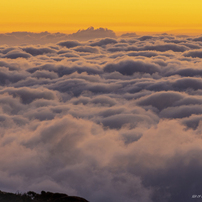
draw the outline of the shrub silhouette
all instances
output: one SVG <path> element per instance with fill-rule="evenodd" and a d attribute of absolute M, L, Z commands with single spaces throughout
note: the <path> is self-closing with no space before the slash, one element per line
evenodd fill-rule
<path fill-rule="evenodd" d="M 89 202 L 85 199 L 80 197 L 74 196 L 69 196 L 66 194 L 60 193 L 56 193 L 41 191 L 41 194 L 38 194 L 32 191 L 30 191 L 26 193 L 21 194 L 21 193 L 14 194 L 12 193 L 4 192 L 0 191 L 0 202 Z"/>

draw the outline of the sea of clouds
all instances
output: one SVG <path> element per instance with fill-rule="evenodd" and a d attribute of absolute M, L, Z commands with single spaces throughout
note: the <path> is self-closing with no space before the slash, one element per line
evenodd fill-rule
<path fill-rule="evenodd" d="M 202 195 L 202 78 L 202 37 L 176 36 L 164 34 L 149 36 L 140 36 L 129 33 L 117 38 L 112 31 L 101 29 L 102 33 L 98 36 L 93 28 L 89 28 L 86 32 L 78 31 L 81 37 L 83 32 L 85 40 L 76 40 L 76 33 L 73 40 L 62 34 L 41 33 L 36 36 L 32 33 L 22 33 L 2 34 L 0 38 L 10 37 L 10 44 L 1 39 L 0 55 L 0 190 L 16 192 L 35 191 L 40 193 L 41 190 L 66 193 L 83 197 L 92 202 L 183 202 L 198 201 L 202 199 L 192 199 L 193 195 Z M 23 38 L 29 39 L 31 43 L 22 43 Z M 90 40 L 88 32 L 95 33 Z"/>

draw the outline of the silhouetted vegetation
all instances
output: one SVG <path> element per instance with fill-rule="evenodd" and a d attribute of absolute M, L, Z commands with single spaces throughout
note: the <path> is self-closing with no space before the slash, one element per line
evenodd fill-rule
<path fill-rule="evenodd" d="M 42 191 L 41 194 L 38 194 L 32 191 L 30 191 L 26 193 L 20 194 L 22 193 L 16 193 L 16 194 L 5 192 L 0 191 L 0 202 L 89 202 L 83 198 L 74 196 L 68 196 L 67 194 L 59 193 L 55 193 Z"/>

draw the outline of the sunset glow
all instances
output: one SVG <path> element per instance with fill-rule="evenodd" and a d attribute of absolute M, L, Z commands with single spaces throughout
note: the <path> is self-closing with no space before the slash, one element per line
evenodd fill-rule
<path fill-rule="evenodd" d="M 5 197 L 18 197 L 14 201 L 33 202 L 54 202 L 58 201 L 81 202 L 197 202 L 202 199 L 202 91 L 202 0 L 58 0 L 0 0 L 0 154 L 0 202 L 8 202 Z"/>
<path fill-rule="evenodd" d="M 164 1 L 156 0 L 151 1 L 147 0 L 137 1 L 139 0 L 99 0 L 95 1 L 91 0 L 77 0 L 73 1 L 65 0 L 36 0 L 32 1 L 22 0 L 1 0 L 0 3 L 1 10 L 0 15 L 0 32 L 23 31 L 41 32 L 42 31 L 71 33 L 71 32 L 86 28 L 90 26 L 99 27 L 106 27 L 115 31 L 116 32 L 163 32 L 177 30 L 188 30 L 192 32 L 199 32 L 202 27 L 202 23 L 200 20 L 202 17 L 201 9 L 202 5 L 202 1 L 198 0 L 189 1 L 187 0 L 168 0 Z"/>

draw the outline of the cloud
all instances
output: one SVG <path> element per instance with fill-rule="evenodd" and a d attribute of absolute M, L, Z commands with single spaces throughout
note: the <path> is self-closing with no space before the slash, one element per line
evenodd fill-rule
<path fill-rule="evenodd" d="M 143 36 L 137 39 L 141 40 L 139 41 L 143 41 L 153 39 L 153 36 Z"/>
<path fill-rule="evenodd" d="M 201 120 L 202 120 L 202 116 L 200 115 L 192 115 L 188 117 L 182 119 L 182 123 L 188 127 L 188 128 L 192 128 L 192 129 L 196 130 L 199 125 Z"/>
<path fill-rule="evenodd" d="M 0 84 L 2 85 L 6 85 L 6 84 L 8 85 L 10 83 L 15 83 L 26 78 L 27 76 L 27 74 L 25 73 L 21 74 L 23 73 L 14 72 L 10 71 L 3 67 L 2 67 L 0 71 Z"/>
<path fill-rule="evenodd" d="M 58 77 L 58 75 L 56 73 L 43 70 L 41 71 L 39 70 L 35 72 L 32 74 L 32 77 L 41 78 L 47 78 L 54 79 Z"/>
<path fill-rule="evenodd" d="M 53 43 L 58 42 L 58 41 L 67 39 L 67 35 L 62 33 L 55 33 L 43 32 L 39 33 L 27 32 L 14 32 L 10 33 L 0 34 L 0 45 L 5 45 L 3 44 L 12 45 L 31 44 L 42 44 Z"/>
<path fill-rule="evenodd" d="M 68 38 L 73 39 L 84 40 L 88 40 L 98 38 L 103 38 L 107 37 L 114 38 L 116 37 L 115 33 L 113 31 L 106 28 L 102 28 L 94 29 L 94 27 L 90 27 L 85 30 L 80 30 L 75 33 L 68 35 Z"/>
<path fill-rule="evenodd" d="M 142 105 L 150 105 L 155 107 L 159 110 L 161 110 L 168 107 L 173 105 L 176 101 L 178 101 L 184 97 L 179 93 L 175 92 L 170 91 L 172 92 L 161 92 L 153 93 L 153 94 L 146 97 L 140 98 L 137 102 L 137 104 Z"/>
<path fill-rule="evenodd" d="M 23 48 L 22 50 L 34 56 L 46 54 L 50 53 L 54 53 L 55 51 L 51 49 L 47 48 L 39 48 L 39 49 L 31 47 L 27 47 L 29 48 Z"/>
<path fill-rule="evenodd" d="M 117 71 L 124 75 L 132 75 L 136 72 L 149 73 L 151 74 L 159 71 L 158 67 L 156 65 L 145 63 L 141 61 L 137 61 L 127 60 L 129 61 L 125 60 L 127 61 L 121 61 L 120 63 L 114 64 L 108 64 L 104 67 L 104 71 L 107 72 L 112 72 Z"/>
<path fill-rule="evenodd" d="M 51 72 L 57 73 L 59 77 L 63 77 L 62 76 L 71 74 L 75 72 L 80 72 L 78 73 L 87 72 L 89 74 L 97 74 L 101 73 L 101 70 L 97 68 L 94 68 L 90 66 L 85 67 L 81 67 L 80 65 L 73 64 L 76 66 L 70 66 L 70 67 L 63 65 L 55 66 L 51 64 L 48 64 L 41 67 L 37 68 L 33 68 L 26 70 L 33 73 L 37 71 L 38 70 L 43 70 Z"/>
<path fill-rule="evenodd" d="M 107 38 L 103 39 L 97 42 L 92 43 L 91 46 L 101 46 L 111 44 L 115 44 L 118 42 L 114 39 Z"/>
<path fill-rule="evenodd" d="M 38 99 L 46 99 L 51 100 L 56 98 L 54 92 L 51 91 L 47 89 L 32 89 L 24 87 L 22 88 L 8 88 L 1 90 L 0 89 L 0 94 L 7 93 L 13 96 L 14 97 L 19 97 L 21 99 L 22 103 L 27 104 L 32 102 L 33 100 Z"/>
<path fill-rule="evenodd" d="M 9 69 L 11 71 L 15 70 L 19 70 L 20 68 L 19 67 L 20 65 L 16 63 L 13 63 L 11 64 L 4 61 L 0 61 L 0 65 L 1 67 L 5 67 Z"/>
<path fill-rule="evenodd" d="M 153 52 L 138 51 L 137 51 L 136 52 L 132 52 L 127 55 L 130 56 L 139 56 L 152 57 L 158 56 L 158 54 Z"/>
<path fill-rule="evenodd" d="M 131 129 L 137 127 L 137 126 L 139 123 L 148 122 L 146 123 L 150 124 L 156 121 L 152 120 L 153 117 L 148 116 L 140 114 L 115 114 L 117 115 L 112 115 L 108 117 L 102 119 L 101 122 L 104 125 L 102 126 L 108 127 L 112 129 L 119 129 L 125 126 Z"/>
<path fill-rule="evenodd" d="M 124 37 L 122 38 L 127 37 L 136 37 L 138 35 L 134 32 L 130 33 L 126 33 L 121 35 L 121 37 Z"/>
<path fill-rule="evenodd" d="M 200 36 L 201 37 L 197 37 L 192 40 L 194 41 L 202 41 L 202 37 Z"/>
<path fill-rule="evenodd" d="M 186 53 L 183 55 L 187 57 L 191 57 L 196 58 L 194 57 L 202 58 L 202 51 L 190 51 Z"/>
<path fill-rule="evenodd" d="M 16 48 L 6 48 L 0 51 L 0 52 L 4 54 L 6 54 L 11 51 L 15 49 Z"/>
<path fill-rule="evenodd" d="M 187 68 L 185 69 L 181 69 L 171 73 L 166 74 L 169 76 L 174 75 L 179 75 L 184 77 L 188 77 L 201 76 L 202 74 L 202 70 L 198 69 Z"/>
<path fill-rule="evenodd" d="M 77 41 L 64 41 L 66 42 L 62 42 L 58 43 L 58 45 L 63 46 L 65 46 L 67 48 L 72 48 L 80 45 L 81 44 Z"/>
<path fill-rule="evenodd" d="M 201 89 L 202 87 L 202 83 L 201 79 L 195 78 L 183 78 L 181 79 L 180 79 L 176 81 L 173 83 L 173 87 L 180 91 L 182 91 L 186 89 L 195 89 L 193 90 Z"/>
<path fill-rule="evenodd" d="M 202 113 L 201 106 L 202 105 L 190 105 L 188 106 L 171 107 L 170 107 L 162 111 L 160 114 L 161 117 L 170 118 L 182 118 L 191 116 L 193 114 L 200 114 Z"/>
<path fill-rule="evenodd" d="M 27 32 L 14 32 L 10 33 L 0 34 L 0 45 L 6 45 L 4 44 L 10 45 L 14 45 L 33 44 L 31 45 L 41 44 L 56 43 L 60 41 L 75 40 L 87 41 L 87 40 L 99 38 L 106 38 L 104 37 L 112 38 L 116 38 L 116 34 L 113 31 L 106 28 L 102 28 L 94 29 L 93 27 L 89 27 L 89 28 L 81 30 L 79 30 L 76 32 L 71 34 L 67 34 L 56 32 L 58 33 L 50 33 L 46 31 L 44 32 L 39 33 Z"/>
<path fill-rule="evenodd" d="M 184 45 L 168 44 L 164 44 L 162 45 L 146 45 L 142 47 L 135 46 L 121 47 L 122 48 L 118 47 L 113 47 L 108 49 L 109 52 L 128 51 L 156 51 L 163 52 L 170 51 L 170 50 L 174 52 L 184 52 L 190 49 Z"/>
<path fill-rule="evenodd" d="M 154 50 L 158 51 L 163 52 L 170 50 L 172 50 L 174 52 L 183 52 L 189 49 L 185 46 L 172 44 L 164 44 L 166 45 L 162 45 L 146 46 L 142 49 L 145 50 Z"/>
<path fill-rule="evenodd" d="M 16 192 L 24 192 L 32 190 L 38 193 L 42 190 L 56 192 L 63 192 L 69 195 L 77 195 L 95 202 L 163 202 L 189 202 L 193 194 L 201 194 L 201 175 L 202 163 L 201 159 L 202 105 L 201 59 L 197 56 L 202 48 L 201 42 L 194 37 L 163 34 L 146 36 L 138 36 L 130 33 L 116 38 L 111 30 L 90 28 L 86 30 L 81 30 L 70 36 L 60 33 L 51 34 L 47 32 L 39 33 L 9 33 L 0 35 L 6 45 L 0 45 L 0 146 L 0 165 L 0 190 Z"/>
<path fill-rule="evenodd" d="M 75 51 L 80 52 L 94 53 L 99 53 L 99 50 L 96 48 L 94 48 L 86 46 L 87 47 L 79 47 L 74 49 Z"/>
<path fill-rule="evenodd" d="M 186 43 L 186 40 L 176 39 L 171 40 L 173 39 L 169 40 L 163 40 L 167 43 L 176 43 L 174 44 Z"/>
<path fill-rule="evenodd" d="M 20 52 L 22 51 L 18 51 L 12 50 L 14 51 L 11 51 L 4 55 L 3 57 L 6 58 L 14 59 L 19 58 L 23 58 L 27 59 L 27 58 L 31 57 L 31 55 L 26 53 Z"/>

